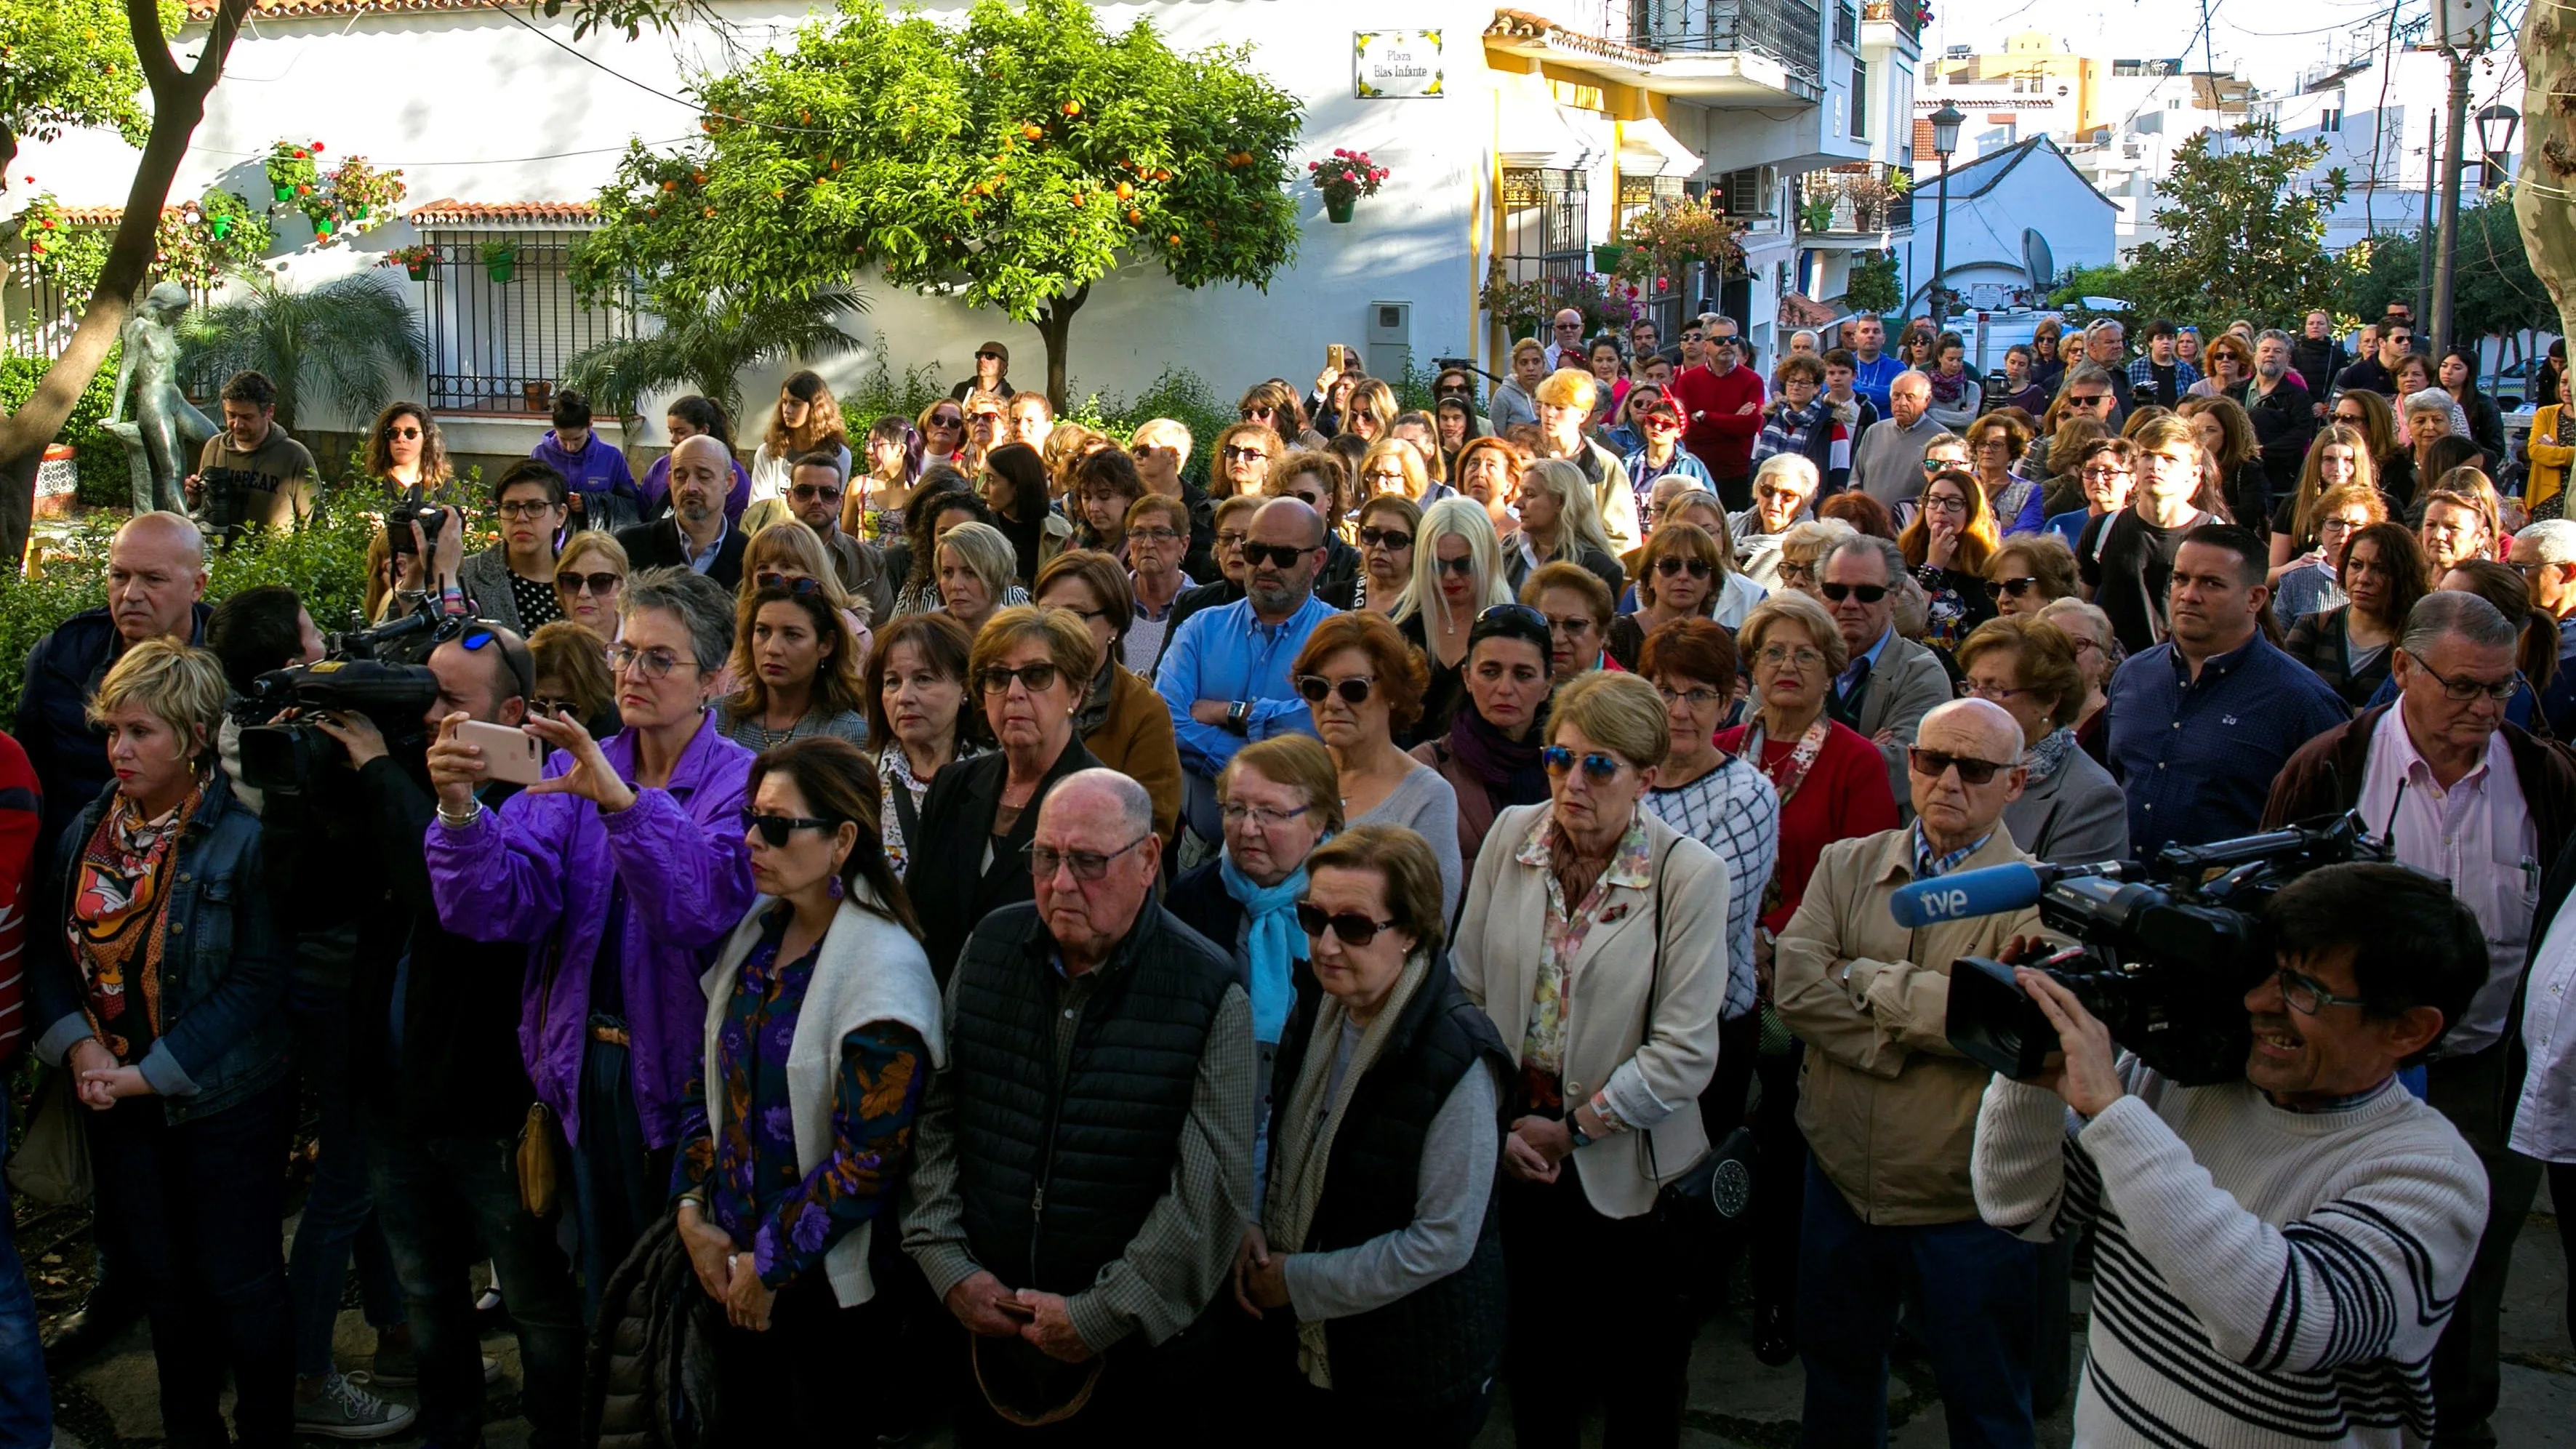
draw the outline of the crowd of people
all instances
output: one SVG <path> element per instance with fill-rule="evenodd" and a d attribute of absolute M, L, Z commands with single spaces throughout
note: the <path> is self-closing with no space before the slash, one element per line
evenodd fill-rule
<path fill-rule="evenodd" d="M 1806 1365 L 1805 1444 L 1885 1443 L 1889 1353 L 1901 1337 L 1930 1360 L 1954 1444 L 2024 1445 L 2063 1384 L 2064 1284 L 2083 1239 L 2095 1285 L 2076 1431 L 2082 1444 L 2493 1443 L 2502 1279 L 2541 1175 L 2576 1194 L 2576 1054 L 2555 1005 L 2576 964 L 2576 544 L 2554 398 L 2512 454 L 2467 351 L 2427 362 L 2394 312 L 2347 359 L 2323 312 L 2283 330 L 2045 326 L 1993 379 L 1968 376 L 1958 336 L 1861 317 L 1760 364 L 1730 318 L 1586 335 L 1571 311 L 1510 349 L 1508 378 L 1447 367 L 1420 411 L 1356 368 L 1256 383 L 1212 439 L 1168 418 L 1110 437 L 1011 387 L 1002 343 L 917 415 L 848 420 L 819 374 L 787 378 L 747 463 L 724 408 L 682 397 L 642 479 L 566 390 L 544 441 L 491 484 L 486 548 L 458 512 L 392 515 L 370 556 L 364 669 L 316 670 L 326 643 L 292 588 L 251 588 L 210 607 L 200 520 L 143 513 L 115 535 L 106 598 L 29 652 L 15 740 L 0 736 L 0 960 L 0 1059 L 21 1044 L 52 1068 L 29 1144 L 85 1142 L 96 1203 L 97 1286 L 41 1355 L 23 1269 L 0 1237 L 0 1445 L 47 1443 L 47 1375 L 148 1319 L 169 1443 L 481 1439 L 493 1322 L 513 1331 L 532 1443 L 851 1441 L 954 1425 L 957 1443 L 1471 1442 L 1504 1385 L 1517 1444 L 1679 1442 L 1695 1321 L 1743 1263 L 1758 1357 Z M 2277 971 L 2243 988 L 2254 1041 L 2241 1082 L 2185 1088 L 2141 1067 L 2042 965 L 2062 943 L 2026 908 L 1906 930 L 1889 908 L 1900 887 L 1997 864 L 2125 861 L 2354 810 L 2396 861 L 2313 870 L 2269 908 Z M 2010 961 L 2063 1048 L 2032 1080 L 1997 1079 L 1945 1034 L 1952 960 Z M 436 420 L 398 402 L 370 435 L 370 483 L 329 496 L 285 463 L 252 526 L 447 482 Z M 225 454 L 285 457 L 261 378 L 227 384 Z M 1750 1174 L 1739 1221 L 1686 1202 L 1680 1185 L 1717 1158 Z M 314 1172 L 289 1252 L 281 1162 L 315 1101 Z M 377 1349 L 364 1376 L 333 1356 L 351 1263 Z"/>

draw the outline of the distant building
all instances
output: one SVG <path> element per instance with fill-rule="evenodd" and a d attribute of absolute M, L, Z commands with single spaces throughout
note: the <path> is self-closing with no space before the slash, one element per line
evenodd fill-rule
<path fill-rule="evenodd" d="M 2116 257 L 2117 206 L 2093 187 L 2052 139 L 2036 135 L 2016 145 L 1955 166 L 1949 176 L 1945 270 L 1946 286 L 1962 298 L 1959 310 L 2000 309 L 2041 304 L 2054 277 L 2032 277 L 2026 263 L 2033 231 L 2045 243 L 2051 272 L 2110 263 Z M 1938 175 L 1923 181 L 1915 207 L 1916 224 L 1905 254 L 1907 275 L 1915 279 L 1905 300 L 1908 313 L 1928 312 L 1928 289 L 1932 279 Z M 2000 366 L 1999 356 L 1985 365 Z"/>

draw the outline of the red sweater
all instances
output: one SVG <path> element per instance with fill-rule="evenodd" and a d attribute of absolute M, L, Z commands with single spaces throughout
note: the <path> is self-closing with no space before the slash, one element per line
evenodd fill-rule
<path fill-rule="evenodd" d="M 1762 914 L 1761 925 L 1775 933 L 1784 928 L 1800 901 L 1824 846 L 1838 840 L 1872 835 L 1898 826 L 1899 820 L 1883 755 L 1868 739 L 1837 722 L 1800 789 L 1780 810 L 1779 850 L 1773 878 L 1782 891 L 1778 906 Z M 1751 762 L 1779 781 L 1797 740 L 1765 740 L 1764 759 Z M 1738 726 L 1717 734 L 1716 747 L 1732 755 L 1740 752 L 1748 727 Z"/>
<path fill-rule="evenodd" d="M 26 1028 L 24 965 L 30 897 L 41 887 L 31 878 L 40 830 L 40 786 L 27 754 L 12 737 L 0 733 L 0 1065 L 5 1065 L 14 1055 Z"/>
<path fill-rule="evenodd" d="M 1715 479 L 1740 479 L 1748 473 L 1750 452 L 1761 427 L 1765 388 L 1753 369 L 1738 365 L 1721 377 L 1702 365 L 1688 368 L 1674 378 L 1669 392 L 1681 401 L 1685 417 L 1684 446 L 1705 464 Z"/>

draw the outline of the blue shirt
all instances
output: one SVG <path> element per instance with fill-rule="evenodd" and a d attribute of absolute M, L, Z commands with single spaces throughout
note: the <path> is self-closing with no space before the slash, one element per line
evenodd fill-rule
<path fill-rule="evenodd" d="M 1299 610 L 1278 626 L 1264 625 L 1255 616 L 1250 599 L 1199 611 L 1186 619 L 1167 646 L 1154 685 L 1167 702 L 1182 763 L 1191 772 L 1212 778 L 1243 744 L 1291 732 L 1315 733 L 1308 707 L 1289 680 L 1292 665 L 1316 625 L 1336 611 L 1311 595 Z M 1250 703 L 1246 733 L 1238 736 L 1221 725 L 1200 724 L 1190 710 L 1200 699 Z"/>
<path fill-rule="evenodd" d="M 1856 366 L 1853 387 L 1855 393 L 1869 400 L 1881 418 L 1891 417 L 1889 391 L 1891 382 L 1907 368 L 1895 355 L 1882 352 L 1875 360 L 1862 360 L 1855 355 Z"/>
<path fill-rule="evenodd" d="M 2244 647 L 2205 661 L 2196 681 L 2171 642 L 2153 646 L 2123 663 L 2111 681 L 2108 697 L 2110 763 L 2126 794 L 2133 851 L 2141 859 L 2167 844 L 2200 845 L 2254 832 L 2272 784 L 2288 757 L 2314 737 L 2349 720 L 2350 712 L 2336 692 L 2313 672 L 2259 634 Z"/>
<path fill-rule="evenodd" d="M 2092 516 L 2088 508 L 2079 508 L 2048 517 L 2043 524 L 2043 531 L 2053 534 L 2063 539 L 2072 551 L 2080 542 L 2083 531 Z"/>
<path fill-rule="evenodd" d="M 1866 652 L 1850 660 L 1842 674 L 1835 679 L 1834 688 L 1837 698 L 1846 697 L 1875 666 L 1894 634 L 1892 623 Z"/>
<path fill-rule="evenodd" d="M 706 574 L 722 551 L 731 526 L 729 519 L 703 551 L 691 549 L 686 531 L 680 532 L 679 537 L 682 550 L 691 570 L 702 575 Z"/>
<path fill-rule="evenodd" d="M 2576 617 L 2559 623 L 2559 664 L 2548 690 L 2540 699 L 2541 709 L 2557 738 L 2563 741 L 2576 736 L 2576 698 Z"/>

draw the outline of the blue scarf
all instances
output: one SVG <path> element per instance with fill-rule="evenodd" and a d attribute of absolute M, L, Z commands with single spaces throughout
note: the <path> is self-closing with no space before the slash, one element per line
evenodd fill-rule
<path fill-rule="evenodd" d="M 1246 948 L 1253 1026 L 1257 1043 L 1278 1043 L 1294 1000 L 1293 962 L 1307 958 L 1307 941 L 1295 918 L 1295 906 L 1309 883 L 1303 865 L 1275 886 L 1264 889 L 1237 869 L 1229 851 L 1220 855 L 1221 879 L 1230 897 L 1243 907 L 1247 920 Z"/>

